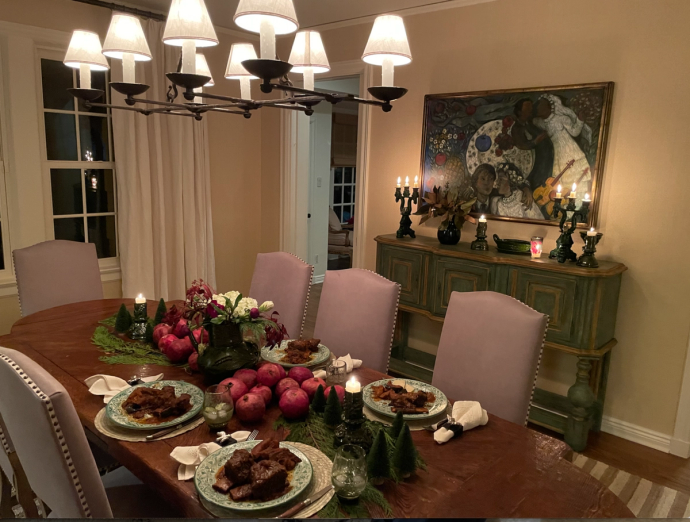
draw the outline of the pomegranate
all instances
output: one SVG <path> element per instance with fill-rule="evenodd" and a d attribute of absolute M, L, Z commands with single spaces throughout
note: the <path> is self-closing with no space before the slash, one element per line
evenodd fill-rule
<path fill-rule="evenodd" d="M 313 377 L 312 371 L 305 367 L 292 367 L 288 373 L 288 377 L 297 381 L 300 385 L 306 380 Z"/>
<path fill-rule="evenodd" d="M 279 401 L 279 407 L 284 416 L 288 419 L 297 419 L 305 417 L 309 411 L 309 397 L 303 389 L 291 388 L 284 392 Z"/>
<path fill-rule="evenodd" d="M 262 420 L 266 411 L 266 406 L 262 396 L 256 393 L 245 393 L 235 404 L 235 410 L 239 419 L 244 422 L 258 422 Z"/>
<path fill-rule="evenodd" d="M 161 338 L 158 344 L 159 349 L 164 353 L 168 349 L 170 344 L 175 341 L 179 338 L 173 334 L 167 334 Z"/>
<path fill-rule="evenodd" d="M 236 371 L 233 377 L 240 380 L 245 383 L 248 389 L 253 388 L 257 383 L 257 374 L 256 370 L 250 369 L 241 369 Z"/>
<path fill-rule="evenodd" d="M 198 352 L 195 351 L 189 356 L 188 363 L 189 366 L 192 371 L 199 371 L 198 361 L 198 356 L 199 356 Z"/>
<path fill-rule="evenodd" d="M 335 389 L 341 404 L 343 403 L 345 394 L 345 390 L 342 386 L 336 385 L 335 384 Z M 330 393 L 331 387 L 331 386 L 329 386 L 324 392 L 327 399 Z"/>
<path fill-rule="evenodd" d="M 279 366 L 273 363 L 269 363 L 264 365 L 260 367 L 257 373 L 257 380 L 259 383 L 269 387 L 273 387 L 281 379 L 280 374 Z"/>
<path fill-rule="evenodd" d="M 155 346 L 158 346 L 161 339 L 168 334 L 172 333 L 172 327 L 166 324 L 162 323 L 154 326 L 153 337 L 153 342 Z"/>
<path fill-rule="evenodd" d="M 188 336 L 190 332 L 189 326 L 188 325 L 188 321 L 185 319 L 180 319 L 175 325 L 172 333 L 180 339 Z"/>
<path fill-rule="evenodd" d="M 466 114 L 471 116 L 472 115 L 476 113 L 477 107 L 473 105 L 467 105 L 465 110 Z"/>
<path fill-rule="evenodd" d="M 288 376 L 284 368 L 280 365 L 275 365 L 278 366 L 278 367 L 280 378 L 281 379 L 283 379 Z"/>
<path fill-rule="evenodd" d="M 205 329 L 201 328 L 198 328 L 192 332 L 194 337 L 197 342 L 198 343 L 203 344 L 207 344 L 209 341 L 209 337 L 208 333 Z M 203 338 L 202 335 L 202 331 L 203 333 Z"/>
<path fill-rule="evenodd" d="M 191 342 L 188 337 L 183 339 L 178 339 L 169 344 L 165 350 L 161 350 L 171 362 L 178 363 L 187 360 L 194 350 Z"/>
<path fill-rule="evenodd" d="M 231 396 L 234 402 L 236 402 L 244 395 L 248 392 L 248 388 L 244 382 L 234 377 L 233 377 L 222 380 L 219 384 L 222 385 L 227 385 L 231 386 L 230 391 Z"/>
<path fill-rule="evenodd" d="M 249 390 L 249 393 L 253 393 L 258 394 L 262 396 L 266 405 L 270 403 L 273 394 L 270 388 L 261 384 L 258 384 Z"/>
<path fill-rule="evenodd" d="M 301 388 L 307 393 L 310 400 L 313 399 L 315 392 L 320 384 L 325 390 L 326 384 L 324 380 L 319 378 L 311 378 L 306 380 L 301 384 Z"/>
<path fill-rule="evenodd" d="M 281 397 L 284 392 L 291 388 L 300 388 L 300 384 L 292 378 L 287 377 L 280 380 L 277 384 L 275 388 L 275 392 L 277 397 Z"/>

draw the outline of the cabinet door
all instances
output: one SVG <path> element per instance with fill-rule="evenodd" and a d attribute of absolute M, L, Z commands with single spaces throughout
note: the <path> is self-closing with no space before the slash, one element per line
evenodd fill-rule
<path fill-rule="evenodd" d="M 388 279 L 401 284 L 400 303 L 421 307 L 426 306 L 425 284 L 428 270 L 429 254 L 419 251 L 385 246 L 383 249 L 381 274 Z"/>
<path fill-rule="evenodd" d="M 435 281 L 435 293 L 433 301 L 433 311 L 435 315 L 445 316 L 452 291 L 463 292 L 484 291 L 489 289 L 491 269 L 490 265 L 449 258 L 438 258 L 435 265 L 434 275 Z"/>
<path fill-rule="evenodd" d="M 577 278 L 565 275 L 551 275 L 545 272 L 526 269 L 518 269 L 516 273 L 517 280 L 514 286 L 515 292 L 514 297 L 536 310 L 549 316 L 549 323 L 547 335 L 547 340 L 560 343 L 575 344 L 579 343 L 579 335 L 574 327 L 577 291 Z"/>

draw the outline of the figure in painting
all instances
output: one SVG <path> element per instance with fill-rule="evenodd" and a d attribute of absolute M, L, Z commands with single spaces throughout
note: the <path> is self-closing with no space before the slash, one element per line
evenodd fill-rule
<path fill-rule="evenodd" d="M 496 180 L 496 172 L 493 166 L 489 164 L 481 164 L 475 170 L 471 177 L 471 185 L 473 192 L 468 197 L 476 197 L 476 201 L 471 211 L 481 214 L 486 214 L 490 213 L 490 199 Z"/>
<path fill-rule="evenodd" d="M 497 178 L 496 182 L 498 195 L 494 196 L 491 200 L 490 209 L 491 214 L 506 217 L 529 219 L 541 220 L 545 219 L 538 206 L 533 204 L 528 206 L 523 203 L 523 190 L 519 187 L 524 186 L 524 178 L 521 172 L 514 164 L 506 162 L 497 166 L 496 170 Z"/>
<path fill-rule="evenodd" d="M 542 185 L 552 174 L 554 157 L 553 146 L 546 132 L 536 127 L 532 121 L 533 117 L 533 102 L 526 97 L 517 101 L 514 107 L 515 121 L 511 129 L 512 140 L 515 146 L 522 150 L 533 150 L 535 154 L 534 166 L 527 179 L 532 190 Z"/>

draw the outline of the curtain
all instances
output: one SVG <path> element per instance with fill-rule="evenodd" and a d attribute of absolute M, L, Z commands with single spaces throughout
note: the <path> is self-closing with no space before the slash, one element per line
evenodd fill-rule
<path fill-rule="evenodd" d="M 117 178 L 118 210 L 118 229 L 123 296 L 132 297 L 140 293 L 151 299 L 183 299 L 186 289 L 194 279 L 201 278 L 215 288 L 215 268 L 212 227 L 208 135 L 206 122 L 187 117 L 157 114 L 146 116 L 131 111 L 113 110 L 112 117 Z M 181 48 L 162 44 L 164 24 L 153 20 L 141 20 L 153 57 L 151 62 L 136 62 L 136 82 L 148 84 L 150 88 L 142 97 L 165 102 L 169 83 L 164 73 L 176 70 Z M 112 81 L 122 81 L 121 60 L 112 60 Z M 112 90 L 113 103 L 124 106 L 123 96 Z M 180 88 L 177 102 L 184 103 Z"/>

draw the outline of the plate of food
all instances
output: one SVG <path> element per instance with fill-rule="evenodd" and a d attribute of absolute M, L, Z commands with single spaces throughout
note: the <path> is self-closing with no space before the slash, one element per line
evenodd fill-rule
<path fill-rule="evenodd" d="M 325 346 L 320 343 L 320 339 L 302 339 L 298 340 L 286 340 L 281 343 L 280 347 L 276 347 L 272 349 L 266 346 L 262 348 L 261 353 L 263 359 L 270 362 L 278 364 L 284 367 L 292 367 L 299 366 L 310 367 L 325 363 L 330 357 L 330 350 Z"/>
<path fill-rule="evenodd" d="M 118 425 L 129 429 L 146 430 L 155 430 L 174 426 L 192 419 L 201 411 L 205 394 L 197 387 L 183 381 L 174 381 L 164 380 L 137 385 L 122 391 L 111 399 L 106 406 L 106 414 L 109 420 Z"/>
<path fill-rule="evenodd" d="M 304 453 L 288 443 L 268 439 L 263 441 L 249 441 L 237 443 L 214 452 L 201 462 L 196 471 L 194 480 L 196 489 L 202 500 L 216 507 L 245 512 L 267 510 L 290 502 L 298 497 L 310 484 L 313 474 L 312 465 Z"/>
<path fill-rule="evenodd" d="M 388 417 L 395 417 L 398 411 L 402 411 L 405 420 L 416 420 L 434 417 L 445 412 L 448 402 L 446 396 L 437 388 L 421 381 L 400 379 L 384 379 L 366 385 L 363 389 L 363 400 L 366 406 L 375 412 Z"/>

